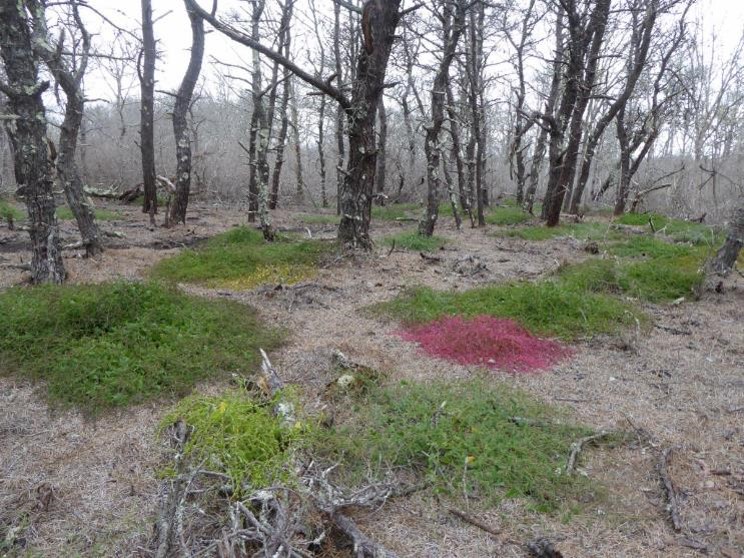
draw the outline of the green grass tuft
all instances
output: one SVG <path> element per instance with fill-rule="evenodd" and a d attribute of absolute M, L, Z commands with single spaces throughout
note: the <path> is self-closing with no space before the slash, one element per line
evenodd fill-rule
<path fill-rule="evenodd" d="M 528 213 L 524 211 L 520 208 L 513 205 L 505 205 L 494 208 L 491 212 L 486 215 L 486 223 L 500 226 L 515 225 L 531 220 L 533 217 Z"/>
<path fill-rule="evenodd" d="M 419 217 L 418 213 L 422 212 L 422 208 L 419 204 L 411 203 L 400 203 L 381 206 L 376 205 L 372 207 L 372 220 L 393 220 L 405 218 L 415 218 Z"/>
<path fill-rule="evenodd" d="M 234 497 L 239 498 L 245 493 L 277 483 L 287 483 L 293 475 L 291 464 L 295 449 L 302 438 L 307 434 L 306 429 L 282 426 L 281 420 L 274 416 L 270 405 L 259 405 L 245 393 L 231 392 L 218 396 L 208 396 L 196 395 L 183 400 L 161 421 L 164 429 L 180 419 L 184 420 L 192 429 L 183 452 L 185 460 L 193 466 L 224 474 L 230 478 Z"/>
<path fill-rule="evenodd" d="M 123 218 L 118 212 L 105 209 L 94 209 L 95 218 L 100 221 L 110 221 Z M 71 210 L 68 206 L 60 206 L 56 208 L 56 213 L 59 220 L 74 220 L 74 216 Z"/>
<path fill-rule="evenodd" d="M 313 240 L 301 240 L 280 237 L 274 242 L 266 242 L 259 231 L 240 227 L 209 239 L 202 247 L 183 251 L 174 257 L 163 260 L 152 269 L 152 277 L 179 282 L 191 282 L 213 287 L 223 287 L 241 289 L 249 289 L 265 283 L 293 283 L 311 276 L 320 260 L 332 249 L 332 245 Z"/>
<path fill-rule="evenodd" d="M 439 249 L 447 243 L 447 239 L 434 235 L 429 237 L 419 234 L 416 230 L 409 232 L 404 232 L 383 238 L 383 244 L 390 246 L 394 243 L 396 247 L 414 251 L 434 251 Z"/>
<path fill-rule="evenodd" d="M 670 218 L 656 213 L 627 213 L 615 219 L 616 223 L 635 226 L 645 226 L 650 231 L 655 231 L 659 234 L 663 234 L 678 242 L 691 242 L 697 244 L 704 244 L 713 245 L 720 244 L 724 237 L 712 227 L 699 223 Z"/>
<path fill-rule="evenodd" d="M 614 333 L 644 317 L 642 313 L 634 307 L 615 298 L 601 293 L 586 292 L 565 282 L 555 281 L 544 281 L 536 283 L 509 283 L 473 289 L 460 293 L 434 291 L 429 288 L 414 288 L 393 300 L 374 306 L 372 311 L 389 315 L 406 323 L 424 323 L 449 315 L 459 315 L 467 318 L 482 315 L 487 315 L 512 318 L 536 333 L 553 336 L 568 340 L 599 333 Z"/>
<path fill-rule="evenodd" d="M 698 250 L 688 244 L 678 243 L 671 243 L 659 238 L 643 235 L 633 235 L 623 241 L 610 244 L 607 248 L 607 253 L 622 257 L 632 257 L 636 258 L 640 257 L 649 258 L 674 257 L 679 257 L 691 255 Z"/>
<path fill-rule="evenodd" d="M 588 433 L 587 429 L 562 423 L 556 411 L 515 390 L 478 380 L 426 383 L 405 383 L 373 391 L 366 399 L 359 401 L 349 418 L 330 432 L 320 432 L 317 446 L 330 461 L 341 462 L 339 473 L 346 484 L 354 484 L 370 470 L 403 467 L 417 472 L 441 492 L 453 494 L 476 491 L 478 495 L 492 501 L 505 497 L 526 497 L 537 511 L 553 511 L 587 482 L 563 474 L 571 443 Z"/>
<path fill-rule="evenodd" d="M 261 323 L 252 308 L 234 302 L 209 300 L 188 296 L 160 284 L 119 282 L 113 284 L 14 288 L 0 294 L 0 372 L 46 381 L 50 400 L 64 406 L 74 406 L 92 416 L 106 409 L 140 403 L 160 396 L 183 395 L 198 381 L 228 371 L 251 370 L 259 360 L 258 347 L 270 349 L 278 345 L 282 334 Z"/>
<path fill-rule="evenodd" d="M 25 217 L 25 213 L 10 203 L 4 200 L 0 199 L 0 219 L 7 221 L 17 221 L 22 219 Z"/>

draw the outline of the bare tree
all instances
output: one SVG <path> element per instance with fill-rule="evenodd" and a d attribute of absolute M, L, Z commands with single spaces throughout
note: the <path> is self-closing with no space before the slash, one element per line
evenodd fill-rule
<path fill-rule="evenodd" d="M 94 256 L 103 251 L 101 236 L 92 208 L 85 196 L 83 188 L 84 184 L 76 162 L 76 150 L 84 112 L 84 97 L 82 87 L 83 78 L 87 69 L 90 49 L 90 36 L 81 20 L 76 0 L 71 2 L 71 10 L 74 24 L 81 36 L 82 45 L 79 53 L 74 53 L 74 43 L 72 47 L 74 55 L 65 61 L 62 54 L 65 49 L 65 34 L 62 30 L 55 48 L 50 41 L 47 26 L 45 4 L 37 0 L 27 0 L 34 21 L 33 42 L 35 51 L 45 62 L 57 83 L 65 93 L 66 99 L 64 118 L 60 129 L 59 148 L 56 164 L 59 179 L 62 184 L 67 202 L 76 220 L 87 255 Z"/>
<path fill-rule="evenodd" d="M 138 68 L 140 80 L 141 100 L 140 148 L 142 161 L 144 197 L 143 212 L 149 214 L 151 227 L 155 224 L 154 216 L 157 211 L 157 204 L 154 133 L 154 103 L 155 65 L 157 53 L 153 25 L 151 0 L 141 0 L 142 20 L 142 37 L 141 68 L 138 62 Z"/>
<path fill-rule="evenodd" d="M 185 4 L 190 21 L 192 33 L 192 43 L 190 57 L 188 66 L 176 96 L 173 112 L 173 128 L 176 147 L 176 168 L 175 195 L 170 210 L 169 224 L 185 223 L 190 191 L 192 170 L 192 149 L 188 117 L 189 109 L 201 68 L 204 51 L 205 37 L 203 19 Z"/>
<path fill-rule="evenodd" d="M 8 98 L 8 108 L 13 112 L 4 120 L 13 151 L 15 176 L 19 194 L 24 196 L 30 222 L 29 230 L 32 246 L 31 276 L 34 283 L 62 283 L 66 276 L 61 253 L 53 192 L 53 161 L 48 148 L 46 135 L 47 123 L 42 94 L 49 86 L 49 82 L 39 82 L 37 61 L 32 48 L 32 34 L 26 3 L 13 0 L 1 0 L 0 5 L 0 50 L 8 83 L 0 83 L 0 89 Z"/>
<path fill-rule="evenodd" d="M 431 93 L 431 120 L 427 127 L 424 148 L 427 161 L 427 203 L 426 212 L 418 227 L 419 235 L 432 236 L 438 216 L 441 182 L 440 174 L 441 156 L 440 133 L 445 120 L 445 108 L 450 66 L 455 56 L 460 38 L 462 34 L 465 24 L 466 9 L 465 0 L 458 0 L 453 4 L 448 0 L 444 0 L 440 2 L 434 2 L 432 6 L 435 15 L 441 22 L 442 54 L 432 86 Z"/>

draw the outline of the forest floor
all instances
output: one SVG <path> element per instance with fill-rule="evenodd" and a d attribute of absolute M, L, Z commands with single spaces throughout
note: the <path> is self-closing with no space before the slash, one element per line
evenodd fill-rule
<path fill-rule="evenodd" d="M 729 558 L 744 557 L 744 280 L 733 272 L 722 294 L 706 293 L 699 299 L 673 304 L 641 304 L 651 318 L 651 327 L 633 329 L 619 336 L 597 336 L 573 343 L 574 357 L 542 373 L 510 374 L 487 371 L 488 381 L 516 387 L 567 411 L 572 419 L 591 428 L 631 432 L 634 442 L 589 450 L 582 455 L 582 470 L 607 491 L 602 499 L 573 514 L 539 514 L 519 499 L 504 499 L 493 509 L 475 500 L 450 500 L 426 491 L 388 501 L 382 508 L 354 514 L 364 532 L 402 557 L 526 557 L 525 542 L 545 536 L 567 557 L 644 557 L 713 555 Z M 391 378 L 427 381 L 483 377 L 484 369 L 431 358 L 396 334 L 399 324 L 359 311 L 371 304 L 390 300 L 412 285 L 461 290 L 496 282 L 546 277 L 563 264 L 586 260 L 585 242 L 566 237 L 536 242 L 493 235 L 497 226 L 456 231 L 451 218 L 442 218 L 436 233 L 449 241 L 432 262 L 416 253 L 379 244 L 369 255 L 339 258 L 319 270 L 304 289 L 234 291 L 182 285 L 187 292 L 245 302 L 255 307 L 267 322 L 289 329 L 288 342 L 271 356 L 284 381 L 300 385 L 310 401 L 333 380 L 332 352 L 339 349 L 354 361 L 389 373 Z M 168 406 L 157 401 L 89 420 L 75 412 L 50 409 L 36 387 L 18 378 L 0 375 L 0 534 L 7 525 L 3 516 L 24 507 L 33 528 L 24 530 L 26 556 L 148 556 L 144 549 L 151 535 L 160 484 L 158 473 L 164 450 L 155 433 Z M 150 230 L 136 207 L 106 206 L 121 217 L 101 223 L 104 230 L 124 233 L 123 238 L 108 238 L 108 250 L 98 259 L 85 259 L 75 250 L 64 251 L 71 283 L 143 278 L 155 263 L 200 240 L 246 222 L 239 212 L 201 203 L 192 206 L 186 226 Z M 27 234 L 0 226 L 0 290 L 24 281 L 24 272 L 13 266 L 29 261 Z M 303 233 L 307 228 L 314 238 L 333 238 L 335 226 L 304 223 L 300 212 L 277 211 L 275 225 Z M 667 464 L 678 497 L 679 531 L 672 527 L 659 467 L 664 450 L 672 448 Z M 376 240 L 414 224 L 377 220 L 371 229 Z M 499 532 L 488 534 L 447 511 L 453 504 Z M 478 274 L 463 275 L 455 262 L 472 255 L 486 266 Z M 63 221 L 62 234 L 65 245 L 78 239 L 73 221 Z M 219 391 L 225 382 L 210 382 L 199 387 L 203 392 Z"/>

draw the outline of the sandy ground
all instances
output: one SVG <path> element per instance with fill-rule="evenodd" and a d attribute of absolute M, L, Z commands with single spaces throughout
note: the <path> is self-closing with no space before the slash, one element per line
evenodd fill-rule
<path fill-rule="evenodd" d="M 619 339 L 597 338 L 577 343 L 575 358 L 542 374 L 512 375 L 489 373 L 492 381 L 509 383 L 568 410 L 575 419 L 594 428 L 629 431 L 635 440 L 619 447 L 590 450 L 583 456 L 582 471 L 605 487 L 607 495 L 570 519 L 533 514 L 517 501 L 506 500 L 497 509 L 485 509 L 476 501 L 448 503 L 424 493 L 387 503 L 383 508 L 357 516 L 365 531 L 404 557 L 439 557 L 526 556 L 524 542 L 547 536 L 566 557 L 625 556 L 651 557 L 707 555 L 738 558 L 744 556 L 744 281 L 734 273 L 724 294 L 706 294 L 700 301 L 664 306 L 646 306 L 654 325 L 647 330 L 630 332 Z M 0 379 L 0 534 L 22 537 L 39 556 L 116 556 L 145 555 L 142 548 L 151 532 L 158 491 L 156 472 L 161 455 L 154 431 L 164 409 L 151 404 L 91 423 L 72 413 L 49 410 L 34 388 L 7 377 Z M 425 262 L 418 254 L 379 247 L 371 254 L 335 261 L 303 288 L 246 292 L 208 291 L 188 286 L 187 290 L 208 296 L 227 297 L 255 305 L 268 321 L 290 329 L 290 343 L 272 357 L 285 380 L 299 384 L 312 406 L 331 376 L 331 352 L 338 348 L 357 362 L 388 372 L 392 378 L 425 381 L 483 375 L 484 370 L 432 359 L 395 335 L 396 323 L 376 320 L 360 310 L 371 303 L 389 299 L 411 285 L 427 285 L 441 289 L 466 289 L 486 282 L 538 278 L 563 264 L 586 258 L 582 243 L 570 238 L 537 243 L 493 237 L 493 229 L 456 231 L 444 220 L 438 233 L 452 239 L 445 250 L 437 252 L 438 262 Z M 143 277 L 154 262 L 197 240 L 244 221 L 239 213 L 200 204 L 184 228 L 148 230 L 144 216 L 128 208 L 121 221 L 103 223 L 105 230 L 124 232 L 101 258 L 89 261 L 68 250 L 66 260 L 72 282 L 88 282 Z M 25 234 L 0 228 L 0 289 L 23 280 L 23 272 L 11 266 L 28 259 Z M 670 447 L 669 473 L 679 497 L 680 531 L 672 529 L 658 469 L 662 452 Z M 464 522 L 447 511 L 454 504 L 500 532 L 496 537 Z M 471 276 L 454 270 L 469 255 L 486 265 L 486 270 Z M 295 213 L 277 212 L 276 224 L 289 228 L 301 226 Z M 403 228 L 399 223 L 375 223 L 375 238 Z M 333 226 L 309 225 L 314 237 L 333 236 Z M 62 223 L 64 242 L 75 242 L 75 232 L 71 223 Z"/>

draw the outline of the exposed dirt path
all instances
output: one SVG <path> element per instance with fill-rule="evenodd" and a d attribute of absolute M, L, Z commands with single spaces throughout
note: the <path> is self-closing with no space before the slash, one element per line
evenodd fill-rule
<path fill-rule="evenodd" d="M 525 556 L 523 542 L 545 535 L 567 556 L 697 556 L 703 549 L 713 556 L 741 557 L 744 552 L 744 281 L 733 276 L 725 294 L 675 306 L 646 306 L 656 325 L 649 330 L 630 332 L 621 339 L 597 338 L 578 343 L 575 358 L 545 373 L 518 375 L 487 373 L 495 381 L 517 386 L 549 402 L 568 408 L 576 419 L 592 427 L 634 431 L 637 441 L 618 448 L 587 452 L 581 463 L 585 473 L 607 487 L 608 494 L 585 512 L 567 519 L 530 513 L 520 502 L 505 500 L 497 509 L 483 510 L 472 500 L 468 512 L 501 531 L 501 537 L 491 536 L 448 513 L 446 503 L 423 494 L 395 501 L 359 519 L 369 533 L 402 556 L 435 557 Z M 484 230 L 453 231 L 445 221 L 439 233 L 452 239 L 436 263 L 426 262 L 418 254 L 379 247 L 372 255 L 337 261 L 300 288 L 238 292 L 183 287 L 190 292 L 244 301 L 257 307 L 267 320 L 291 330 L 290 343 L 274 355 L 274 363 L 287 381 L 299 384 L 311 403 L 332 378 L 331 351 L 338 348 L 356 361 L 390 373 L 391 378 L 424 381 L 484 375 L 484 370 L 429 358 L 396 335 L 397 324 L 374 319 L 361 310 L 372 303 L 387 300 L 411 285 L 427 285 L 440 289 L 466 289 L 485 282 L 538 278 L 564 264 L 586 258 L 581 243 L 568 238 L 536 243 L 492 237 Z M 75 539 L 70 548 L 93 555 L 112 541 L 127 556 L 150 535 L 146 514 L 156 506 L 154 473 L 159 454 L 153 432 L 161 412 L 152 405 L 89 425 L 71 413 L 51 414 L 30 387 L 0 378 L 0 505 L 22 497 L 30 507 L 39 499 L 34 492 L 43 482 L 55 487 L 56 497 L 41 516 L 32 544 L 47 556 L 65 556 L 65 536 Z M 123 227 L 107 222 L 105 228 L 126 231 L 128 248 L 110 250 L 98 261 L 67 259 L 73 281 L 98 281 L 118 277 L 141 277 L 152 263 L 174 251 L 153 248 L 154 239 L 171 246 L 192 237 L 212 235 L 242 220 L 237 213 L 201 207 L 186 229 L 148 231 L 142 226 Z M 666 499 L 657 468 L 662 449 L 674 446 L 669 471 L 680 498 L 681 533 L 673 531 L 666 510 Z M 488 271 L 465 277 L 452 269 L 454 262 L 472 254 L 485 264 Z M 0 287 L 18 281 L 19 271 L 5 268 L 0 274 Z M 276 223 L 293 228 L 299 225 L 295 215 L 279 212 Z M 402 227 L 396 223 L 376 224 L 376 238 Z M 332 235 L 333 227 L 310 226 L 314 236 Z M 9 233 L 0 227 L 0 240 Z M 134 213 L 128 219 L 145 220 Z"/>

